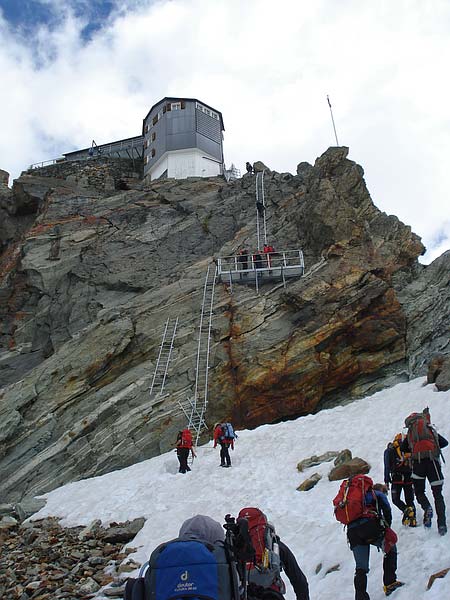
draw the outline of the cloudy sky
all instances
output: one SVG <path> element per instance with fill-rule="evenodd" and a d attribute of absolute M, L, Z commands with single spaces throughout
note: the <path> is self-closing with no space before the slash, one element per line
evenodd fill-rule
<path fill-rule="evenodd" d="M 335 142 L 326 95 L 330 95 L 340 144 L 350 146 L 349 157 L 364 167 L 367 184 L 376 205 L 389 214 L 395 214 L 421 236 L 427 248 L 426 263 L 450 247 L 450 204 L 446 185 L 450 140 L 448 65 L 450 61 L 450 0 L 314 0 L 76 0 L 0 0 L 0 167 L 16 176 L 31 163 L 56 157 L 63 152 L 90 145 L 92 138 L 99 144 L 140 134 L 142 119 L 152 104 L 167 95 L 199 98 L 222 112 L 225 124 L 225 160 L 244 170 L 245 161 L 263 160 L 273 170 L 294 172 L 299 161 L 313 161 Z"/>

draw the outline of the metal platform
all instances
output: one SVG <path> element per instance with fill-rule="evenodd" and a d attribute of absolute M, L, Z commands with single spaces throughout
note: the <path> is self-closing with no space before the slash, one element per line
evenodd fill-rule
<path fill-rule="evenodd" d="M 217 265 L 217 276 L 221 282 L 227 283 L 232 287 L 233 283 L 246 285 L 251 284 L 255 284 L 257 290 L 262 283 L 277 281 L 283 281 L 284 286 L 287 278 L 299 277 L 303 276 L 305 270 L 303 254 L 301 250 L 287 250 L 273 253 L 266 253 L 260 252 L 253 254 L 249 254 L 244 257 L 241 255 L 222 257 L 216 259 Z"/>

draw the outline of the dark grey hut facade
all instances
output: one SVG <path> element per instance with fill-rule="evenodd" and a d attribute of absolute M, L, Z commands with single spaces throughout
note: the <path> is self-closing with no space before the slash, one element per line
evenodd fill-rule
<path fill-rule="evenodd" d="M 143 121 L 144 157 L 144 176 L 154 179 L 169 177 L 179 179 L 192 176 L 205 177 L 220 175 L 223 171 L 223 134 L 224 128 L 222 114 L 217 110 L 197 99 L 185 98 L 165 97 L 153 106 Z"/>

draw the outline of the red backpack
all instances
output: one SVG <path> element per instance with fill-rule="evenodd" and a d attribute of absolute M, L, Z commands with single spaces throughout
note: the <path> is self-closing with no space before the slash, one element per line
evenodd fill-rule
<path fill-rule="evenodd" d="M 281 567 L 278 544 L 278 539 L 276 535 L 274 526 L 268 522 L 266 515 L 258 508 L 244 508 L 239 512 L 238 519 L 246 519 L 248 523 L 248 530 L 255 553 L 253 561 L 247 562 L 246 566 L 248 577 L 248 584 L 276 590 L 283 595 L 286 591 L 284 583 L 281 578 Z"/>
<path fill-rule="evenodd" d="M 179 437 L 181 441 L 181 442 L 178 447 L 185 448 L 191 448 L 193 444 L 192 434 L 190 430 L 189 429 L 185 429 L 180 432 Z"/>
<path fill-rule="evenodd" d="M 440 453 L 439 445 L 437 440 L 437 436 L 430 424 L 430 416 L 427 409 L 422 413 L 411 413 L 405 420 L 405 424 L 408 429 L 407 436 L 408 442 L 411 452 L 412 459 L 420 461 L 421 458 L 437 458 Z"/>
<path fill-rule="evenodd" d="M 355 520 L 361 518 L 374 518 L 378 516 L 376 508 L 376 496 L 372 489 L 373 485 L 372 479 L 365 475 L 359 474 L 351 477 L 347 480 L 342 481 L 337 495 L 333 500 L 334 510 L 335 516 L 338 521 L 346 525 Z M 368 505 L 366 503 L 366 494 L 372 490 L 374 502 Z"/>

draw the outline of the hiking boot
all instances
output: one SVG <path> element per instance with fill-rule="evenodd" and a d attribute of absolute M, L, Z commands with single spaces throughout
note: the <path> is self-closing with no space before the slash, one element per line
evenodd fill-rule
<path fill-rule="evenodd" d="M 413 507 L 406 507 L 406 508 L 403 513 L 402 523 L 404 526 L 415 527 L 417 526 L 415 511 Z"/>
<path fill-rule="evenodd" d="M 395 590 L 404 585 L 404 583 L 399 581 L 396 581 L 391 584 L 383 586 L 384 592 L 386 596 L 388 596 L 392 594 Z"/>
<path fill-rule="evenodd" d="M 424 527 L 429 528 L 431 528 L 432 523 L 433 511 L 432 507 L 430 505 L 424 512 L 423 523 Z"/>
<path fill-rule="evenodd" d="M 442 525 L 438 527 L 438 532 L 440 536 L 443 536 L 447 534 L 447 527 L 446 525 Z"/>

